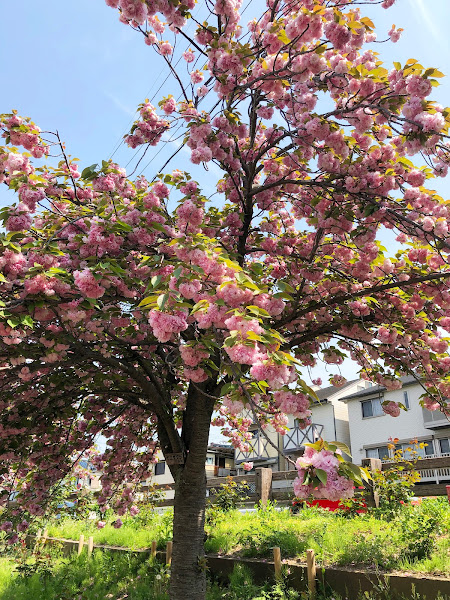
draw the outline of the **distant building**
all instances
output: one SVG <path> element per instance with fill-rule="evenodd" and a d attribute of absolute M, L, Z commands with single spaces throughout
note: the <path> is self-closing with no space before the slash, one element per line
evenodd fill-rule
<path fill-rule="evenodd" d="M 388 448 L 389 439 L 398 438 L 397 447 L 407 452 L 411 440 L 416 439 L 427 444 L 419 453 L 424 457 L 450 456 L 450 421 L 441 411 L 429 411 L 420 406 L 419 399 L 424 390 L 414 377 L 402 377 L 403 387 L 398 390 L 389 391 L 381 386 L 376 386 L 350 394 L 340 398 L 341 403 L 347 406 L 350 432 L 350 443 L 354 464 L 361 464 L 361 458 L 379 458 L 384 461 L 391 459 L 394 451 Z M 422 483 L 442 483 L 450 481 L 450 468 L 421 470 Z M 382 401 L 393 401 L 405 404 L 407 411 L 402 410 L 399 416 L 394 418 L 384 413 L 382 407 Z"/>
<path fill-rule="evenodd" d="M 85 490 L 95 492 L 101 489 L 101 474 L 87 459 L 83 459 L 80 461 L 80 465 L 85 471 L 84 475 L 77 477 L 76 482 L 77 487 Z"/>
<path fill-rule="evenodd" d="M 314 389 L 318 399 L 311 407 L 312 414 L 311 418 L 312 424 L 304 429 L 300 428 L 296 419 L 289 417 L 289 428 L 285 435 L 278 434 L 274 429 L 269 427 L 262 432 L 256 424 L 253 428 L 253 437 L 250 441 L 250 449 L 247 453 L 236 449 L 235 458 L 237 472 L 243 472 L 242 467 L 243 462 L 253 462 L 254 467 L 269 467 L 276 471 L 283 471 L 295 468 L 284 458 L 283 453 L 293 460 L 304 453 L 305 443 L 314 443 L 320 438 L 330 441 L 340 441 L 350 446 L 350 439 L 347 406 L 339 401 L 342 397 L 368 388 L 371 384 L 363 380 L 355 379 L 340 387 L 332 386 Z"/>
<path fill-rule="evenodd" d="M 208 446 L 205 464 L 205 471 L 207 479 L 214 477 L 227 477 L 225 476 L 236 474 L 234 467 L 234 449 L 231 445 L 215 443 L 213 443 Z M 164 454 L 160 451 L 158 454 L 159 461 L 153 465 L 153 474 L 149 479 L 142 483 L 143 488 L 154 485 L 169 485 L 175 482 L 164 458 Z M 169 490 L 166 494 L 167 500 L 174 497 L 173 491 Z"/>

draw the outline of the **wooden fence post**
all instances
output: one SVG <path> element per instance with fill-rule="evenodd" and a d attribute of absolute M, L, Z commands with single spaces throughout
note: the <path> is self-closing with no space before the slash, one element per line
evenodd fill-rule
<path fill-rule="evenodd" d="M 448 498 L 449 504 L 450 502 L 450 485 L 446 485 L 446 490 Z"/>
<path fill-rule="evenodd" d="M 173 543 L 172 541 L 168 541 L 166 547 L 166 565 L 170 566 L 171 565 L 172 555 Z"/>
<path fill-rule="evenodd" d="M 260 502 L 263 507 L 272 496 L 272 469 L 259 467 L 255 469 L 255 480 L 256 494 Z"/>
<path fill-rule="evenodd" d="M 309 596 L 310 600 L 314 600 L 316 596 L 316 573 L 315 552 L 311 549 L 307 549 L 307 570 L 308 586 Z"/>
<path fill-rule="evenodd" d="M 152 541 L 151 546 L 151 558 L 154 559 L 155 559 L 157 550 L 157 541 Z"/>
<path fill-rule="evenodd" d="M 80 556 L 82 552 L 84 544 L 84 534 L 80 534 L 80 536 L 78 544 L 78 556 Z"/>
<path fill-rule="evenodd" d="M 46 529 L 45 528 L 43 534 L 42 538 L 42 542 L 41 542 L 43 546 L 44 546 L 47 540 L 48 536 L 48 530 Z"/>
<path fill-rule="evenodd" d="M 42 529 L 39 529 L 37 532 L 35 540 L 35 543 L 33 552 L 36 552 L 39 546 L 41 535 L 42 537 Z"/>
<path fill-rule="evenodd" d="M 282 572 L 281 553 L 280 548 L 278 547 L 274 547 L 273 550 L 274 563 L 275 579 L 277 580 L 281 579 Z"/>
<path fill-rule="evenodd" d="M 93 536 L 90 536 L 88 539 L 88 558 L 90 558 L 92 554 L 93 550 L 94 543 Z"/>
<path fill-rule="evenodd" d="M 373 480 L 368 483 L 364 482 L 364 487 L 368 493 L 365 497 L 366 505 L 379 508 L 379 495 L 374 489 Z M 372 458 L 364 458 L 361 462 L 361 466 L 368 468 L 371 473 L 382 470 L 382 462 L 380 459 Z"/>

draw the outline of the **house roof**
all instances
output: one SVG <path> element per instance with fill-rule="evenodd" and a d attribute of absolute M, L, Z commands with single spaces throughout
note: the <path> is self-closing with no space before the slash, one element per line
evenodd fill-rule
<path fill-rule="evenodd" d="M 355 393 L 338 399 L 343 402 L 347 402 L 351 400 L 375 395 L 384 393 L 388 389 L 384 386 L 379 385 L 366 388 Z M 403 387 L 416 384 L 418 380 L 413 376 L 404 376 L 400 378 L 402 383 Z"/>
<path fill-rule="evenodd" d="M 359 380 L 355 379 L 350 381 L 349 381 L 343 386 L 338 387 L 336 386 L 330 386 L 322 388 L 315 390 L 315 392 L 321 404 L 325 403 L 328 399 L 328 398 L 341 391 L 346 390 L 344 389 Z M 316 400 L 315 404 L 319 404 Z"/>
<path fill-rule="evenodd" d="M 223 456 L 232 457 L 234 456 L 234 447 L 227 444 L 213 443 L 208 445 L 208 452 Z"/>

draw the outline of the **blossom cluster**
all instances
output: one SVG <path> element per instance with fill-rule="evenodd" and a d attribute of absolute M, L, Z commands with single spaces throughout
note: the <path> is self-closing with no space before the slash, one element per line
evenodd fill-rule
<path fill-rule="evenodd" d="M 339 473 L 340 463 L 334 452 L 324 449 L 317 451 L 311 447 L 306 447 L 303 457 L 297 458 L 296 467 L 298 471 L 298 476 L 293 483 L 293 487 L 296 497 L 306 499 L 311 496 L 318 498 L 326 498 L 333 501 L 341 499 L 345 499 L 353 497 L 354 483 L 346 477 L 344 477 Z M 317 473 L 317 469 L 326 474 L 325 482 L 314 480 Z"/>

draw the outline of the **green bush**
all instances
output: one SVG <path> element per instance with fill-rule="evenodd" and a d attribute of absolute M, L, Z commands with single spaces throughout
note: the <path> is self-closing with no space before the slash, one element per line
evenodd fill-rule
<path fill-rule="evenodd" d="M 428 514 L 422 511 L 412 509 L 402 516 L 400 523 L 401 529 L 401 541 L 405 544 L 404 554 L 405 558 L 413 561 L 431 557 L 431 553 L 435 546 L 436 542 L 436 537 L 440 529 L 440 523 L 438 515 Z"/>

